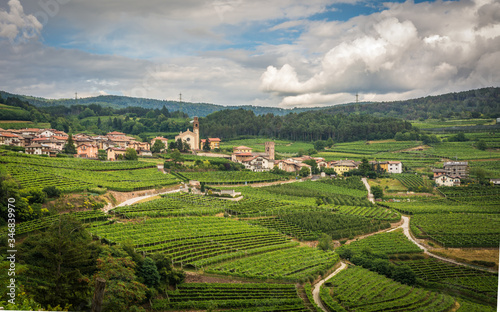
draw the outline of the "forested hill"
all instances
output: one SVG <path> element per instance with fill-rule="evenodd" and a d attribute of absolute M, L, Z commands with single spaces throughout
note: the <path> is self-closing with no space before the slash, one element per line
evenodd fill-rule
<path fill-rule="evenodd" d="M 326 112 L 330 114 L 336 114 L 341 113 L 345 114 L 360 113 L 369 114 L 374 116 L 395 117 L 410 120 L 436 118 L 476 118 L 481 117 L 492 118 L 496 118 L 500 117 L 500 87 L 492 87 L 454 93 L 450 93 L 436 96 L 430 96 L 402 101 L 386 102 L 381 102 L 366 104 L 355 104 L 339 105 L 328 108 Z"/>
<path fill-rule="evenodd" d="M 272 114 L 257 116 L 251 111 L 241 109 L 237 110 L 228 110 L 216 112 L 200 120 L 200 132 L 209 137 L 218 137 L 228 139 L 245 136 L 259 136 L 296 141 L 308 141 L 327 140 L 331 138 L 336 142 L 344 142 L 360 140 L 392 139 L 396 133 L 412 129 L 410 122 L 395 118 L 353 114 L 349 115 L 329 113 L 323 110 L 304 112 L 299 114 L 293 113 L 283 116 L 276 116 Z"/>
<path fill-rule="evenodd" d="M 227 109 L 238 109 L 242 108 L 253 111 L 255 114 L 260 115 L 271 113 L 275 115 L 285 115 L 291 112 L 299 113 L 305 111 L 319 109 L 317 108 L 305 108 L 285 109 L 276 107 L 242 106 L 225 106 L 206 103 L 197 103 L 161 100 L 110 95 L 75 99 L 61 99 L 57 100 L 13 94 L 4 91 L 0 91 L 0 96 L 4 98 L 17 97 L 21 100 L 38 107 L 63 106 L 84 105 L 97 104 L 104 107 L 111 107 L 116 109 L 128 107 L 139 107 L 149 109 L 162 109 L 164 105 L 170 111 L 179 111 L 185 113 L 191 117 L 196 116 L 203 117 L 214 112 Z"/>
<path fill-rule="evenodd" d="M 466 118 L 483 116 L 489 118 L 500 117 L 500 88 L 496 87 L 480 89 L 401 101 L 368 103 L 351 103 L 319 108 L 302 108 L 286 109 L 274 107 L 240 106 L 226 106 L 204 103 L 196 103 L 158 100 L 120 96 L 101 96 L 77 99 L 68 99 L 54 100 L 11 94 L 0 90 L 0 96 L 5 99 L 9 97 L 16 97 L 38 107 L 56 106 L 61 105 L 66 106 L 96 104 L 106 107 L 121 108 L 133 106 L 151 109 L 160 109 L 164 106 L 170 111 L 180 111 L 190 116 L 204 117 L 214 112 L 229 109 L 244 109 L 252 111 L 257 115 L 264 115 L 270 113 L 281 116 L 291 113 L 298 113 L 326 108 L 328 113 L 335 114 L 339 113 L 348 114 L 368 114 L 380 117 L 395 117 L 410 120 L 422 118 Z"/>

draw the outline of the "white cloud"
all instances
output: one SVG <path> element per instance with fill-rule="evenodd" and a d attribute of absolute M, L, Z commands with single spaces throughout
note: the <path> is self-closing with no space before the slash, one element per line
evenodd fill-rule
<path fill-rule="evenodd" d="M 26 40 L 38 36 L 42 28 L 42 24 L 32 15 L 26 15 L 19 0 L 11 0 L 8 2 L 9 12 L 0 9 L 0 38 L 7 38 L 12 42 L 17 39 L 22 40 Z"/>
<path fill-rule="evenodd" d="M 331 100 L 330 104 L 338 103 L 336 96 L 347 93 L 386 94 L 392 99 L 398 94 L 403 98 L 410 96 L 419 96 L 500 84 L 500 64 L 497 59 L 500 48 L 500 7 L 496 1 L 491 0 L 473 3 L 468 1 L 424 3 L 416 4 L 411 1 L 401 4 L 387 4 L 388 10 L 368 16 L 358 16 L 346 22 L 319 22 L 311 23 L 309 30 L 303 34 L 298 43 L 317 47 L 313 52 L 322 51 L 321 65 L 311 76 L 300 79 L 304 75 L 301 64 L 287 63 L 278 69 L 272 65 L 261 76 L 261 90 L 282 97 L 282 106 L 322 105 Z"/>

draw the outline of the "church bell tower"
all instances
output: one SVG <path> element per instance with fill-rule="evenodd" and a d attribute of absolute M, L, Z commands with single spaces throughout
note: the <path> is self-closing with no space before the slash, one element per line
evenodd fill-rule
<path fill-rule="evenodd" d="M 196 149 L 200 149 L 200 141 L 199 126 L 199 122 L 198 117 L 194 117 L 193 126 L 193 132 L 195 135 L 195 140 L 194 144 L 196 147 Z"/>

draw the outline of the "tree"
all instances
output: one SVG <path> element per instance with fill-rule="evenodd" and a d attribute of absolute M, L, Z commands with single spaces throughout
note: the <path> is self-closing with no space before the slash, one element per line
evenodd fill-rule
<path fill-rule="evenodd" d="M 92 291 L 89 277 L 94 272 L 97 257 L 99 253 L 99 245 L 92 240 L 91 236 L 83 227 L 80 221 L 69 215 L 62 215 L 44 232 L 32 235 L 27 238 L 20 247 L 20 257 L 28 266 L 28 275 L 25 285 L 28 292 L 33 294 L 42 305 L 58 305 L 65 306 L 69 304 L 76 308 L 85 306 Z"/>
<path fill-rule="evenodd" d="M 415 274 L 408 265 L 398 265 L 400 266 L 395 266 L 395 267 L 392 271 L 391 278 L 396 281 L 401 283 L 406 284 L 411 286 L 416 284 L 416 276 Z"/>
<path fill-rule="evenodd" d="M 211 150 L 209 139 L 207 138 L 204 143 L 203 146 L 203 150 L 208 152 L 209 151 Z"/>
<path fill-rule="evenodd" d="M 334 142 L 332 138 L 330 136 L 326 142 L 326 146 L 332 148 L 334 146 Z"/>
<path fill-rule="evenodd" d="M 383 189 L 381 187 L 377 186 L 373 186 L 372 188 L 371 186 L 371 191 L 374 197 L 377 198 L 383 198 Z"/>
<path fill-rule="evenodd" d="M 152 147 L 151 148 L 151 152 L 154 153 L 159 153 L 165 149 L 166 148 L 165 143 L 160 140 L 155 140 L 155 141 Z"/>
<path fill-rule="evenodd" d="M 153 259 L 146 257 L 143 262 L 139 270 L 139 274 L 140 276 L 143 280 L 145 285 L 149 287 L 153 287 L 158 285 L 160 281 L 160 276 L 155 263 Z"/>
<path fill-rule="evenodd" d="M 328 144 L 327 142 L 322 140 L 319 140 L 314 142 L 314 148 L 319 151 L 324 150 L 325 147 L 329 145 Z M 333 143 L 332 144 L 333 146 Z"/>
<path fill-rule="evenodd" d="M 360 165 L 359 164 L 358 169 L 363 173 L 361 174 L 366 175 L 368 171 L 372 170 L 371 169 L 368 160 L 365 158 L 363 158 Z"/>
<path fill-rule="evenodd" d="M 170 154 L 170 158 L 174 161 L 175 164 L 183 162 L 184 160 L 181 153 L 180 154 L 179 150 L 175 150 Z"/>
<path fill-rule="evenodd" d="M 102 311 L 131 311 L 131 307 L 141 303 L 146 297 L 147 286 L 139 282 L 135 273 L 135 269 L 137 265 L 129 255 L 124 250 L 117 246 L 112 246 L 105 249 L 99 256 L 97 260 L 97 271 L 92 280 L 94 281 L 99 277 L 106 280 L 106 287 Z"/>
<path fill-rule="evenodd" d="M 61 190 L 55 186 L 51 185 L 52 186 L 47 186 L 42 189 L 42 191 L 46 193 L 49 198 L 56 198 L 60 197 L 61 193 Z"/>
<path fill-rule="evenodd" d="M 487 149 L 487 145 L 485 141 L 484 140 L 481 140 L 477 141 L 476 145 L 477 149 L 481 150 L 483 151 Z"/>
<path fill-rule="evenodd" d="M 99 149 L 98 152 L 98 159 L 101 160 L 106 160 L 107 158 L 107 154 L 106 150 Z"/>
<path fill-rule="evenodd" d="M 138 156 L 136 150 L 132 148 L 127 148 L 125 152 L 125 157 L 124 155 L 125 160 L 137 160 L 138 158 Z"/>
<path fill-rule="evenodd" d="M 306 177 L 310 175 L 310 169 L 307 167 L 302 167 L 299 172 L 299 175 L 302 177 Z"/>
<path fill-rule="evenodd" d="M 332 241 L 332 237 L 324 233 L 323 233 L 319 239 L 318 246 L 318 248 L 323 250 L 325 251 L 334 249 L 333 248 Z"/>
<path fill-rule="evenodd" d="M 316 162 L 317 161 L 313 159 L 309 159 L 302 162 L 304 163 L 311 166 L 311 170 L 312 174 L 319 174 L 320 171 Z"/>
<path fill-rule="evenodd" d="M 71 134 L 70 134 L 66 143 L 64 147 L 63 148 L 63 153 L 68 154 L 75 154 L 77 153 L 75 145 Z"/>

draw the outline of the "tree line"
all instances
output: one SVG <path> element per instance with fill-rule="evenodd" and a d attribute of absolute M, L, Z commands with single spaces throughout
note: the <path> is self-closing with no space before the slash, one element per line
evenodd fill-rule
<path fill-rule="evenodd" d="M 277 116 L 270 114 L 259 116 L 250 111 L 241 109 L 237 110 L 226 110 L 213 113 L 204 118 L 200 118 L 200 132 L 211 137 L 219 137 L 227 140 L 247 136 L 256 136 L 295 141 L 315 141 L 332 139 L 336 142 L 344 142 L 362 140 L 392 139 L 397 132 L 411 130 L 412 126 L 409 122 L 394 118 L 352 114 L 350 115 L 329 113 L 328 110 L 323 110 L 304 112 L 299 114 L 293 113 L 283 116 Z"/>

